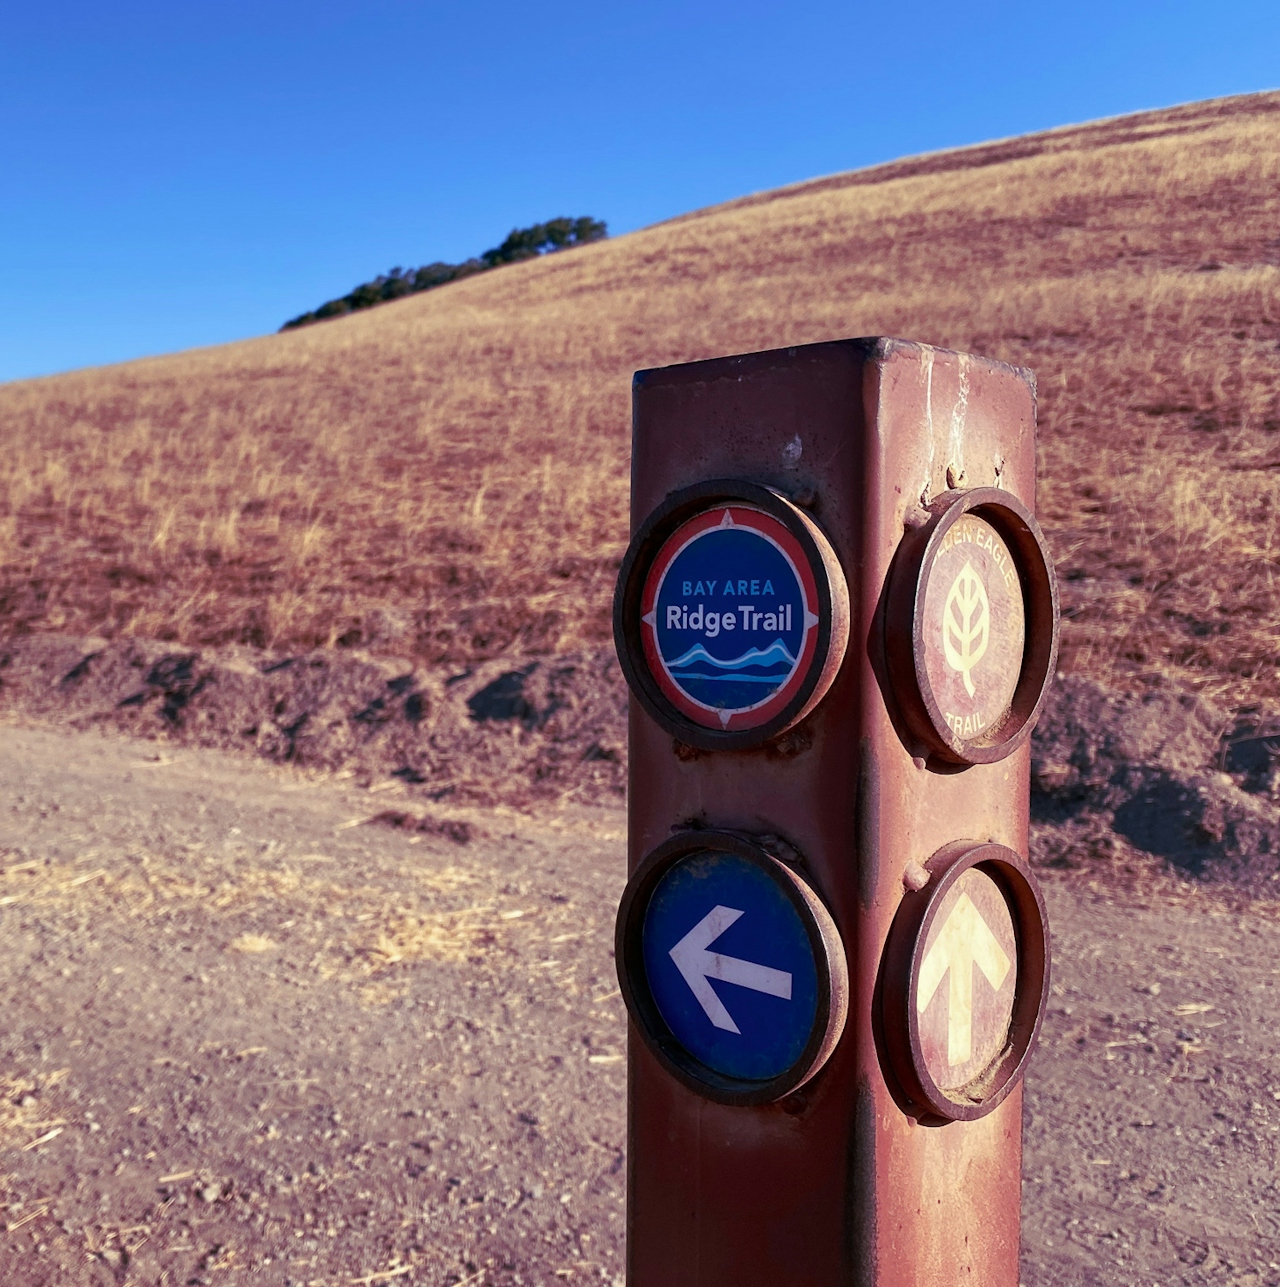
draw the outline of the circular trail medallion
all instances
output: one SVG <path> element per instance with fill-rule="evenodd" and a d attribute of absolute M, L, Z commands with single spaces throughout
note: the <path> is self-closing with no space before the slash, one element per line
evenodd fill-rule
<path fill-rule="evenodd" d="M 1026 637 L 1026 617 L 1022 587 L 1012 553 L 998 531 L 983 518 L 967 513 L 948 530 L 941 542 L 924 588 L 923 642 L 928 679 L 945 724 L 962 742 L 977 739 L 989 728 L 1000 723 L 1008 711 L 1021 675 Z"/>
<path fill-rule="evenodd" d="M 1017 949 L 1013 920 L 1003 894 L 990 876 L 975 867 L 964 872 L 944 897 L 925 940 L 914 1000 L 922 1059 L 935 1084 L 945 1092 L 955 1092 L 978 1078 L 1007 1044 L 1017 984 Z"/>
<path fill-rule="evenodd" d="M 890 575 L 885 619 L 884 658 L 895 721 L 913 757 L 925 750 L 957 765 L 990 764 L 1005 758 L 1026 742 L 1034 728 L 1055 669 L 1059 628 L 1057 586 L 1047 545 L 1032 513 L 1017 497 L 1003 489 L 989 487 L 944 493 L 931 504 L 925 523 L 909 523 Z"/>
<path fill-rule="evenodd" d="M 641 618 L 644 656 L 660 692 L 680 714 L 702 727 L 742 732 L 769 723 L 793 701 L 816 661 L 819 618 L 817 586 L 806 555 L 794 535 L 777 518 L 749 506 L 729 504 L 701 513 L 683 523 L 667 538 L 649 568 L 642 591 Z"/>
<path fill-rule="evenodd" d="M 793 903 L 765 869 L 736 855 L 703 851 L 690 854 L 672 866 L 657 885 L 645 914 L 642 932 L 645 977 L 656 1008 L 677 1042 L 701 1064 L 732 1079 L 765 1081 L 785 1073 L 803 1054 L 817 1014 L 818 974 L 806 930 Z"/>
<path fill-rule="evenodd" d="M 908 1100 L 927 1115 L 945 1120 L 974 1120 L 994 1110 L 1018 1083 L 1036 1040 L 1048 995 L 1050 949 L 1044 902 L 1034 877 L 1020 855 L 1001 845 L 960 842 L 937 853 L 929 863 L 930 880 L 923 888 L 904 893 L 886 943 L 881 969 L 883 1044 L 896 1081 Z"/>
<path fill-rule="evenodd" d="M 748 838 L 732 833 L 696 832 L 676 836 L 650 854 L 631 877 L 619 908 L 616 945 L 619 980 L 628 1009 L 645 1044 L 670 1073 L 699 1093 L 725 1104 L 760 1104 L 781 1098 L 809 1080 L 825 1063 L 843 1031 L 848 1005 L 847 968 L 839 935 L 830 914 L 799 875 Z"/>

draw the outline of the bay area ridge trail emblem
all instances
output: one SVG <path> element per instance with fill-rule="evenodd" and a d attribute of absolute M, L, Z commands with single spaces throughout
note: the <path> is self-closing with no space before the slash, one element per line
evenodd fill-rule
<path fill-rule="evenodd" d="M 662 545 L 646 576 L 640 607 L 644 659 L 659 690 L 683 717 L 704 727 L 729 731 L 747 730 L 767 723 L 793 699 L 815 664 L 819 623 L 817 585 L 807 557 L 793 534 L 774 517 L 745 504 L 718 505 L 682 523 Z"/>

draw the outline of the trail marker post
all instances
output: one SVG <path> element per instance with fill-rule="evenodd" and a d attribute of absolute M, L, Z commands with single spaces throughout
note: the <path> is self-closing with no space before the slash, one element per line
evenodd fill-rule
<path fill-rule="evenodd" d="M 634 382 L 633 533 L 614 604 L 618 652 L 631 689 L 630 879 L 619 910 L 616 963 L 633 1024 L 629 1068 L 628 1287 L 954 1287 L 1015 1287 L 1018 1280 L 1022 1072 L 1038 1031 L 1048 986 L 1049 946 L 1043 901 L 1027 865 L 1029 738 L 1056 661 L 1058 610 L 1052 568 L 1034 516 L 1035 396 L 1030 373 L 978 358 L 895 340 L 848 340 L 640 372 Z"/>

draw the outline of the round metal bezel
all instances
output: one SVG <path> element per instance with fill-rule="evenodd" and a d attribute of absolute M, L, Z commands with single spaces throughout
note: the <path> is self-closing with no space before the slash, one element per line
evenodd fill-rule
<path fill-rule="evenodd" d="M 996 1109 L 1021 1079 L 1038 1036 L 1048 998 L 1051 951 L 1046 909 L 1039 885 L 1025 861 L 1011 849 L 995 843 L 979 844 L 964 842 L 941 851 L 927 865 L 933 878 L 922 890 L 905 894 L 890 930 L 883 959 L 881 1024 L 892 1073 L 907 1098 L 932 1117 L 948 1121 L 979 1119 Z M 999 886 L 1012 913 L 1018 957 L 1018 973 L 1008 1041 L 988 1067 L 958 1092 L 940 1089 L 925 1064 L 919 1031 L 919 1016 L 914 1005 L 926 940 L 944 898 L 963 873 L 977 866 Z"/>
<path fill-rule="evenodd" d="M 742 480 L 709 480 L 671 494 L 636 530 L 620 569 L 613 609 L 615 645 L 625 679 L 647 713 L 664 729 L 685 744 L 704 750 L 741 750 L 762 746 L 784 734 L 806 717 L 829 691 L 843 660 L 849 638 L 850 614 L 847 584 L 833 548 L 814 520 L 775 490 Z M 690 519 L 726 503 L 758 509 L 783 525 L 801 548 L 816 587 L 818 625 L 815 652 L 807 673 L 791 699 L 768 720 L 752 728 L 723 730 L 698 724 L 679 711 L 659 688 L 646 660 L 642 633 L 641 608 L 645 582 L 653 562 L 672 533 Z"/>
<path fill-rule="evenodd" d="M 620 903 L 615 934 L 615 958 L 621 992 L 638 1034 L 662 1066 L 687 1087 L 716 1102 L 742 1107 L 778 1101 L 811 1080 L 828 1060 L 840 1038 L 847 1018 L 849 993 L 848 972 L 842 941 L 832 916 L 805 879 L 748 837 L 734 832 L 706 830 L 679 833 L 650 853 L 632 875 Z M 683 857 L 706 851 L 732 854 L 764 868 L 789 898 L 805 929 L 818 971 L 818 1002 L 813 1028 L 801 1056 L 783 1073 L 764 1082 L 730 1078 L 707 1067 L 686 1051 L 665 1023 L 648 987 L 642 952 L 642 930 L 649 901 L 662 877 Z"/>
<path fill-rule="evenodd" d="M 1056 578 L 1046 540 L 1030 510 L 1010 492 L 992 487 L 944 493 L 929 507 L 930 521 L 904 538 L 891 572 L 885 653 L 895 698 L 911 731 L 942 759 L 961 765 L 994 763 L 1007 757 L 1031 736 L 1055 672 L 1059 633 L 1059 602 Z M 980 737 L 961 740 L 946 723 L 926 668 L 925 603 L 929 579 L 948 531 L 968 513 L 985 520 L 995 528 L 1012 553 L 1018 571 L 1026 615 L 1026 638 L 1020 672 L 1008 709 Z"/>

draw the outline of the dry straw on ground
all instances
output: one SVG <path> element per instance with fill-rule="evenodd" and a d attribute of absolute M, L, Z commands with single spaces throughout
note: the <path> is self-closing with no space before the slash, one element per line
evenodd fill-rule
<path fill-rule="evenodd" d="M 12 856 L 0 851 L 0 906 L 38 907 L 84 926 L 110 908 L 163 927 L 199 908 L 232 931 L 222 940 L 228 953 L 283 957 L 294 978 L 354 985 L 365 1003 L 379 1006 L 398 994 L 405 968 L 426 961 L 455 965 L 480 959 L 512 969 L 521 953 L 547 940 L 555 944 L 596 928 L 594 921 L 584 927 L 569 906 L 532 910 L 516 895 L 481 888 L 482 882 L 470 868 L 413 860 L 400 868 L 407 887 L 396 892 L 379 885 L 344 882 L 311 870 L 307 860 L 265 867 L 247 860 L 223 868 L 190 852 L 137 853 L 109 867 L 47 860 L 7 861 Z M 55 1127 L 42 1096 L 64 1073 L 25 1084 L 0 1076 L 0 1147 L 8 1136 Z M 571 924 L 580 932 L 555 935 Z M 243 928 L 248 923 L 272 928 Z"/>
<path fill-rule="evenodd" d="M 201 644 L 235 640 L 282 648 L 354 644 L 452 664 L 507 651 L 547 651 L 606 640 L 608 596 L 625 537 L 630 373 L 640 367 L 842 336 L 891 333 L 1027 364 L 1040 376 L 1043 512 L 1065 581 L 1065 665 L 1112 681 L 1188 683 L 1242 708 L 1278 695 L 1276 470 L 1280 470 L 1280 187 L 1280 94 L 1175 109 L 906 162 L 759 195 L 605 243 L 482 276 L 370 312 L 285 335 L 0 388 L 0 629 L 145 634 Z"/>

